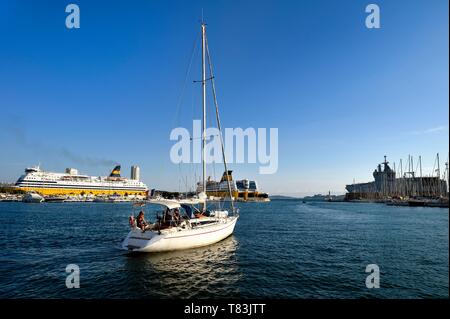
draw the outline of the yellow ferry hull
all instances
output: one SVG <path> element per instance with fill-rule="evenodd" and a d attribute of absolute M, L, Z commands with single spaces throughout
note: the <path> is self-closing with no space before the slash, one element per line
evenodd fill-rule
<path fill-rule="evenodd" d="M 22 190 L 28 192 L 33 191 L 38 193 L 42 195 L 77 195 L 81 194 L 104 195 L 111 195 L 115 194 L 122 195 L 137 195 L 146 196 L 146 191 L 120 190 L 98 189 L 87 189 L 56 188 L 52 188 L 30 187 L 17 187 L 17 189 Z"/>

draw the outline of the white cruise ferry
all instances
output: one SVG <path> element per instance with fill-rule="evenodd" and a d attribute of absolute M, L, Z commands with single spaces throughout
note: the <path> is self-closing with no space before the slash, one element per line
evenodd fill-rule
<path fill-rule="evenodd" d="M 79 174 L 77 169 L 71 168 L 67 168 L 65 173 L 48 172 L 41 170 L 39 166 L 25 169 L 25 174 L 20 177 L 16 182 L 15 187 L 28 192 L 34 191 L 43 195 L 72 194 L 91 194 L 98 195 L 102 194 L 137 195 L 145 196 L 148 192 L 148 186 L 139 180 L 139 169 L 136 165 L 132 167 L 132 175 L 131 179 L 121 177 L 120 172 L 121 167 L 119 165 L 114 168 L 109 176 L 91 176 Z"/>

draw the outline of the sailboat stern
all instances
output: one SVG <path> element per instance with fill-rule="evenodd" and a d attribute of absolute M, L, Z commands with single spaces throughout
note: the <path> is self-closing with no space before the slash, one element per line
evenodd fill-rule
<path fill-rule="evenodd" d="M 136 251 L 145 251 L 161 238 L 159 238 L 158 233 L 152 232 L 154 231 L 143 232 L 138 228 L 134 228 L 136 229 L 131 230 L 127 236 L 122 243 L 122 248 L 131 252 Z"/>

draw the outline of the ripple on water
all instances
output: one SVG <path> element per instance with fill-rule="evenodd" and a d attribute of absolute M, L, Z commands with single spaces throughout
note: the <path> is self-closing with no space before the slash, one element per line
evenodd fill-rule
<path fill-rule="evenodd" d="M 275 200 L 264 204 L 240 203 L 241 213 L 234 235 L 219 243 L 207 247 L 177 252 L 154 254 L 130 254 L 120 249 L 120 245 L 128 230 L 127 219 L 132 208 L 129 204 L 89 204 L 75 203 L 28 205 L 20 203 L 0 203 L 0 237 L 4 246 L 0 253 L 0 297 L 7 298 L 265 298 L 448 298 L 448 209 L 396 207 L 372 204 L 328 203 L 308 203 Z M 365 266 L 372 263 L 379 264 L 381 272 L 381 289 L 365 289 Z M 65 288 L 66 265 L 71 263 L 80 265 L 81 289 Z M 20 214 L 20 223 L 16 218 Z"/>

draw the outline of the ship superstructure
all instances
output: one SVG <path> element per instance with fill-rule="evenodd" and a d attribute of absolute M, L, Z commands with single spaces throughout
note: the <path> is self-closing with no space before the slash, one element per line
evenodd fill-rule
<path fill-rule="evenodd" d="M 71 168 L 67 168 L 65 173 L 48 172 L 41 170 L 39 166 L 25 169 L 25 174 L 20 177 L 15 184 L 16 188 L 26 191 L 32 191 L 37 192 L 43 195 L 51 195 L 68 194 L 75 195 L 79 194 L 108 195 L 114 194 L 123 195 L 136 195 L 145 196 L 148 191 L 147 185 L 137 179 L 131 179 L 125 178 L 120 176 L 121 166 L 117 165 L 112 171 L 109 176 L 91 176 L 79 174 L 77 169 Z"/>

